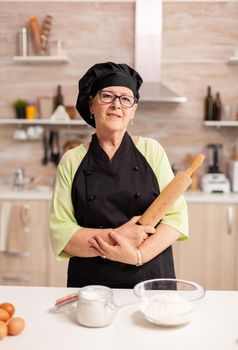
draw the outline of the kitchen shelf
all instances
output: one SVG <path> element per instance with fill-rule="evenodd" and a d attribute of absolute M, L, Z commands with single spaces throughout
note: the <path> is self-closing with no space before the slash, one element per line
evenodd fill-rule
<path fill-rule="evenodd" d="M 81 119 L 71 120 L 67 121 L 63 120 L 58 120 L 58 121 L 47 119 L 35 119 L 31 120 L 25 119 L 5 118 L 0 118 L 0 124 L 3 125 L 43 125 L 41 126 L 53 125 L 58 126 L 56 125 L 70 126 L 79 125 L 88 126 L 88 124 L 84 121 Z"/>
<path fill-rule="evenodd" d="M 238 64 L 238 56 L 231 56 L 228 61 L 227 63 L 230 64 Z"/>
<path fill-rule="evenodd" d="M 211 126 L 215 127 L 214 126 L 218 128 L 223 127 L 238 127 L 238 121 L 232 120 L 229 120 L 225 121 L 204 121 L 204 125 L 207 126 Z"/>
<path fill-rule="evenodd" d="M 66 56 L 14 56 L 13 59 L 14 62 L 19 63 L 27 64 L 30 63 L 36 64 L 41 63 L 48 63 L 46 64 L 53 63 L 58 63 L 60 64 L 67 63 L 70 61 L 68 57 Z"/>
<path fill-rule="evenodd" d="M 167 65 L 172 64 L 170 65 L 177 64 L 222 64 L 225 62 L 224 59 L 220 59 L 204 58 L 190 58 L 172 59 L 168 59 L 164 58 L 163 60 L 162 58 L 162 64 Z"/>
<path fill-rule="evenodd" d="M 210 3 L 214 2 L 221 3 L 225 3 L 229 0 L 186 0 L 186 2 L 191 3 L 195 2 L 202 3 Z M 137 1 L 135 0 L 97 0 L 97 2 L 102 3 L 112 2 L 127 3 L 134 3 Z M 96 1 L 94 0 L 70 0 L 70 2 L 75 3 L 86 3 L 91 3 Z M 39 2 L 39 0 L 8 0 L 8 2 L 14 2 L 18 3 L 25 2 Z M 40 2 L 58 2 L 63 3 L 61 2 L 66 2 L 69 0 L 40 0 Z M 184 2 L 184 0 L 161 0 L 166 3 L 168 3 L 172 2 L 173 3 L 177 3 Z M 236 0 L 232 0 L 234 1 Z"/>

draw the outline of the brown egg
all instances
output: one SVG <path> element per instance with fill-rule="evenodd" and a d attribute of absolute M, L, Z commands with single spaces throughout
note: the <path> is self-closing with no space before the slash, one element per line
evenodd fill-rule
<path fill-rule="evenodd" d="M 6 336 L 8 331 L 6 323 L 2 321 L 0 321 L 0 340 L 1 340 Z"/>
<path fill-rule="evenodd" d="M 9 314 L 5 309 L 1 308 L 0 309 L 0 321 L 6 322 L 10 319 L 10 315 Z"/>
<path fill-rule="evenodd" d="M 8 334 L 11 335 L 17 335 L 21 333 L 25 327 L 25 322 L 22 318 L 18 317 L 14 317 L 10 319 L 7 325 L 8 329 Z"/>
<path fill-rule="evenodd" d="M 0 308 L 4 309 L 9 313 L 10 317 L 10 318 L 14 315 L 15 311 L 15 309 L 14 305 L 8 302 L 7 302 L 0 304 Z"/>

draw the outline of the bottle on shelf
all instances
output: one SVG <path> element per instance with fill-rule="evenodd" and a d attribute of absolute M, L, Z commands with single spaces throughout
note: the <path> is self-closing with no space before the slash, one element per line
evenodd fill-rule
<path fill-rule="evenodd" d="M 46 15 L 46 16 L 43 23 L 41 33 L 41 42 L 42 52 L 45 56 L 47 54 L 49 50 L 48 43 L 51 30 L 53 17 L 50 15 Z"/>
<path fill-rule="evenodd" d="M 211 120 L 213 120 L 213 100 L 211 92 L 211 86 L 208 86 L 207 90 L 207 94 L 205 98 L 205 113 L 204 118 L 206 121 Z"/>
<path fill-rule="evenodd" d="M 32 120 L 35 119 L 36 115 L 36 106 L 35 102 L 31 101 L 26 101 L 25 112 L 26 119 Z"/>
<path fill-rule="evenodd" d="M 24 57 L 28 56 L 28 36 L 27 29 L 28 28 L 24 27 L 18 32 L 18 46 L 17 55 L 20 56 Z"/>
<path fill-rule="evenodd" d="M 213 120 L 219 121 L 220 119 L 221 121 L 222 108 L 222 104 L 220 96 L 220 94 L 221 93 L 217 92 L 214 100 L 213 107 Z"/>
<path fill-rule="evenodd" d="M 58 85 L 57 88 L 57 93 L 55 97 L 55 109 L 60 105 L 64 105 L 64 99 L 62 93 L 62 89 L 61 85 Z"/>

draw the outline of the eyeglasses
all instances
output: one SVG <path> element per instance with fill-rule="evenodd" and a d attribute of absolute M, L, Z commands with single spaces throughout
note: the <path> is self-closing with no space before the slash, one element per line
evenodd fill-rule
<path fill-rule="evenodd" d="M 102 90 L 103 91 L 99 91 L 99 97 L 102 102 L 108 104 L 112 103 L 117 97 L 119 100 L 121 105 L 126 108 L 131 108 L 136 102 L 137 104 L 137 100 L 134 96 L 122 95 L 117 95 L 108 91 Z"/>

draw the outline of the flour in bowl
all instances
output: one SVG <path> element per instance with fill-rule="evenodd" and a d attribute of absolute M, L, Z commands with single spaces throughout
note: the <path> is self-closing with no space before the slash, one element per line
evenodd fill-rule
<path fill-rule="evenodd" d="M 167 291 L 165 292 L 161 292 L 152 296 L 151 298 L 147 299 L 143 299 L 141 303 L 141 310 L 147 319 L 151 322 L 159 325 L 170 326 L 174 326 L 183 324 L 191 321 L 194 309 L 192 303 L 186 299 L 181 295 L 174 291 L 169 292 Z"/>

